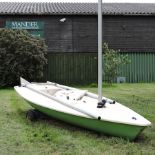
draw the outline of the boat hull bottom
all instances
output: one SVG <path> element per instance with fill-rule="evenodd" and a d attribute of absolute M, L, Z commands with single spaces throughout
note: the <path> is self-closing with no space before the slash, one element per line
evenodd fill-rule
<path fill-rule="evenodd" d="M 124 138 L 131 141 L 133 140 L 144 130 L 145 126 L 137 126 L 133 125 L 125 124 L 118 123 L 105 121 L 96 119 L 92 119 L 78 116 L 74 115 L 68 114 L 61 112 L 49 109 L 35 104 L 29 102 L 30 105 L 41 112 L 47 115 L 65 122 L 81 127 L 85 128 L 101 133 L 108 135 L 120 137 Z"/>

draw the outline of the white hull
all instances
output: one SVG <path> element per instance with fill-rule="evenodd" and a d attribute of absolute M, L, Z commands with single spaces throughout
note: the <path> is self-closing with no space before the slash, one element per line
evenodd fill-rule
<path fill-rule="evenodd" d="M 61 85 L 49 82 L 41 84 L 37 83 L 26 83 L 25 82 L 26 86 L 16 86 L 14 87 L 17 92 L 21 96 L 26 100 L 37 105 L 50 109 L 61 112 L 69 114 L 87 118 L 98 119 L 105 121 L 132 125 L 141 126 L 150 126 L 152 122 L 150 122 L 142 116 L 130 109 L 124 106 L 117 102 L 114 103 L 116 104 L 112 104 L 113 101 L 107 98 L 103 97 L 103 99 L 107 101 L 105 104 L 105 107 L 101 108 L 97 108 L 98 101 L 97 98 L 98 96 L 85 90 L 81 90 Z M 24 83 L 21 84 L 24 85 Z"/>

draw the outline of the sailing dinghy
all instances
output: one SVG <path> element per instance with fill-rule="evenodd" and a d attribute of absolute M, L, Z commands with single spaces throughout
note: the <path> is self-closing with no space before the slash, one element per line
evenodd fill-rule
<path fill-rule="evenodd" d="M 115 136 L 122 137 L 126 139 L 133 140 L 141 133 L 144 128 L 151 125 L 151 122 L 150 122 L 142 116 L 130 109 L 124 106 L 119 103 L 104 97 L 102 97 L 102 102 L 98 104 L 98 95 L 91 93 L 86 90 L 82 90 L 62 85 L 55 83 L 50 82 L 42 83 L 30 83 L 21 77 L 21 85 L 14 87 L 18 94 L 31 104 L 30 105 L 39 111 L 55 118 L 75 125 L 109 135 Z"/>
<path fill-rule="evenodd" d="M 144 129 L 146 127 L 151 125 L 151 122 L 150 122 L 142 116 L 130 109 L 124 106 L 119 103 L 104 97 L 102 97 L 102 37 L 102 0 L 98 0 L 98 95 L 91 93 L 86 90 L 81 90 L 50 82 L 44 83 L 30 83 L 21 77 L 21 85 L 14 87 L 18 94 L 28 101 L 32 107 L 48 115 L 66 122 L 76 125 L 89 129 L 102 133 L 109 135 L 121 137 L 131 140 L 134 140 Z"/>

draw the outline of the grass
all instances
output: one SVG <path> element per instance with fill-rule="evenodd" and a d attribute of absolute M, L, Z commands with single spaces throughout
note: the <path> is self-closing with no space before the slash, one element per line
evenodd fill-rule
<path fill-rule="evenodd" d="M 111 98 L 118 101 L 127 106 L 133 109 L 144 116 L 148 119 L 153 123 L 152 127 L 146 128 L 136 141 L 132 142 L 119 138 L 115 137 L 108 137 L 104 135 L 100 135 L 94 132 L 79 128 L 62 122 L 51 118 L 49 119 L 41 119 L 36 122 L 32 122 L 26 119 L 25 116 L 27 111 L 32 108 L 20 97 L 16 93 L 13 89 L 1 89 L 0 92 L 0 155 L 62 155 L 73 155 L 116 155 L 116 154 L 123 155 L 155 155 L 155 125 L 155 84 L 116 84 L 110 87 L 105 85 L 103 88 L 103 92 L 104 96 Z M 79 87 L 83 89 L 87 89 L 92 92 L 96 93 L 97 89 L 96 87 Z"/>

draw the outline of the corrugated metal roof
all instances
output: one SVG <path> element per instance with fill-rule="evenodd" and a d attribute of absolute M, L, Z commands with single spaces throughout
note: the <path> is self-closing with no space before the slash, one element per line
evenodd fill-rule
<path fill-rule="evenodd" d="M 59 15 L 63 14 L 76 15 L 96 15 L 97 13 L 97 3 L 28 3 L 22 2 L 24 3 L 12 2 L 0 2 L 0 14 L 18 14 L 23 15 L 21 14 L 38 15 Z M 108 15 L 155 15 L 155 4 L 153 3 L 103 3 L 103 14 Z"/>

